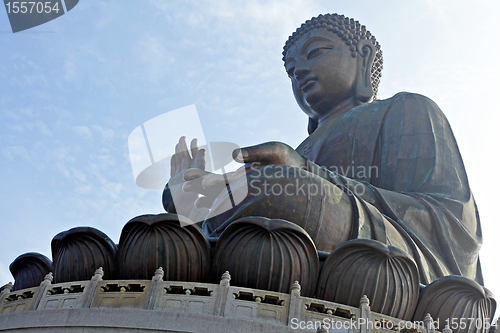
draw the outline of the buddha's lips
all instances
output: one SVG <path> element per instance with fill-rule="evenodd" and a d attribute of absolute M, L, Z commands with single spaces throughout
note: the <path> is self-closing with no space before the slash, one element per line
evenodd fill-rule
<path fill-rule="evenodd" d="M 318 81 L 314 78 L 308 78 L 300 85 L 300 90 L 303 92 L 307 92 L 310 88 L 311 90 L 312 86 Z"/>

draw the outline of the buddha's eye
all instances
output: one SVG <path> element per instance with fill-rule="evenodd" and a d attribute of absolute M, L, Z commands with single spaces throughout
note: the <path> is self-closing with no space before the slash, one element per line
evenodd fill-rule
<path fill-rule="evenodd" d="M 289 78 L 293 78 L 294 77 L 295 67 L 291 67 L 291 68 L 287 70 L 287 73 Z"/>
<path fill-rule="evenodd" d="M 307 58 L 308 60 L 312 58 L 316 57 L 331 49 L 331 47 L 320 47 L 312 50 L 307 54 Z"/>

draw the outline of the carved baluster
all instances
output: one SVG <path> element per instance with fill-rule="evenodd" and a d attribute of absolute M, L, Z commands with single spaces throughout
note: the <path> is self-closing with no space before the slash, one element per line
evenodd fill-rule
<path fill-rule="evenodd" d="M 93 300 L 98 290 L 98 286 L 101 280 L 102 281 L 103 280 L 104 272 L 102 267 L 99 267 L 95 272 L 92 278 L 85 288 L 84 295 L 82 298 L 81 307 L 84 308 L 90 308 Z"/>
<path fill-rule="evenodd" d="M 318 333 L 328 333 L 328 329 L 326 329 L 322 324 L 321 327 L 318 327 L 317 332 Z"/>
<path fill-rule="evenodd" d="M 370 302 L 367 296 L 363 295 L 362 299 L 361 297 L 359 312 L 360 313 L 358 321 L 358 322 L 362 323 L 359 325 L 360 331 L 360 333 L 370 333 L 372 325 L 370 324 L 371 320 L 371 315 Z"/>
<path fill-rule="evenodd" d="M 51 271 L 50 273 L 46 274 L 43 281 L 41 282 L 39 288 L 38 286 L 38 291 L 31 307 L 30 310 L 37 310 L 40 303 L 43 297 L 46 297 L 48 289 L 49 289 L 51 285 L 53 280 L 53 275 Z"/>
<path fill-rule="evenodd" d="M 3 302 L 7 295 L 7 294 L 11 293 L 11 292 L 13 288 L 13 284 L 14 283 L 10 282 L 4 286 L 4 288 L 0 294 L 0 302 Z"/>
<path fill-rule="evenodd" d="M 161 282 L 163 281 L 164 271 L 162 267 L 159 267 L 155 272 L 151 282 L 150 287 L 147 294 L 145 308 L 149 310 L 150 310 L 154 309 L 158 296 Z"/>
<path fill-rule="evenodd" d="M 489 333 L 500 333 L 500 318 L 497 318 L 496 321 L 494 320 L 491 321 L 491 325 L 490 328 Z M 483 325 L 485 325 L 484 322 Z"/>
<path fill-rule="evenodd" d="M 222 276 L 218 290 L 217 295 L 217 299 L 215 304 L 214 315 L 219 316 L 223 316 L 224 314 L 225 309 L 227 300 L 227 298 L 229 291 L 231 277 L 228 271 L 226 271 Z"/>
<path fill-rule="evenodd" d="M 288 319 L 288 326 L 292 326 L 292 319 L 296 318 L 296 320 L 300 321 L 301 308 L 300 310 L 301 304 L 300 297 L 301 287 L 298 281 L 295 281 L 292 286 L 291 288 L 291 292 L 289 308 Z"/>
<path fill-rule="evenodd" d="M 444 329 L 443 329 L 442 333 L 452 333 L 454 332 L 450 329 L 449 325 L 445 325 Z"/>
<path fill-rule="evenodd" d="M 11 293 L 13 287 L 13 283 L 11 282 L 10 282 L 4 286 L 4 288 L 0 294 L 0 315 L 3 311 L 3 306 L 5 302 L 5 300 L 8 294 Z"/>
<path fill-rule="evenodd" d="M 424 319 L 424 332 L 427 333 L 435 333 L 434 323 L 433 319 L 429 313 L 427 313 Z"/>

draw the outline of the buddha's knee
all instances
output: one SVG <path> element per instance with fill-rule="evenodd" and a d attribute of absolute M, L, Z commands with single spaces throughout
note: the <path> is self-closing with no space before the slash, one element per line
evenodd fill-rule
<path fill-rule="evenodd" d="M 216 227 L 227 225 L 239 218 L 249 216 L 260 216 L 272 219 L 283 219 L 301 226 L 311 236 L 319 250 L 330 252 L 338 245 L 349 239 L 352 227 L 352 213 L 351 202 L 348 196 L 342 189 L 319 177 L 309 172 L 292 167 L 281 165 L 272 165 L 252 170 L 247 174 L 246 179 L 239 179 L 233 183 L 229 184 L 230 194 L 223 194 L 217 198 L 212 209 L 209 223 Z M 235 206 L 230 208 L 230 196 L 232 196 Z"/>
<path fill-rule="evenodd" d="M 418 270 L 413 260 L 404 252 L 394 247 L 386 245 L 374 240 L 357 239 L 346 242 L 333 251 L 325 261 L 319 280 L 316 294 L 318 298 L 358 307 L 361 299 L 365 294 L 370 301 L 371 310 L 380 313 L 406 320 L 410 320 L 416 308 L 419 294 L 419 279 Z"/>
<path fill-rule="evenodd" d="M 304 196 L 311 192 L 319 192 L 314 188 L 318 187 L 315 174 L 296 168 L 283 165 L 269 165 L 261 168 L 253 168 L 247 173 L 248 199 L 259 200 L 269 200 L 275 199 L 282 200 L 286 197 L 288 200 Z"/>

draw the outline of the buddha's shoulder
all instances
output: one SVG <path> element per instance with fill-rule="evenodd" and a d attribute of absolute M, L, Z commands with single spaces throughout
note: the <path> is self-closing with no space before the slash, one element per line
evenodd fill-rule
<path fill-rule="evenodd" d="M 404 92 L 400 92 L 389 98 L 380 100 L 378 99 L 370 103 L 360 106 L 354 111 L 365 113 L 369 112 L 372 113 L 377 113 L 386 115 L 388 114 L 397 115 L 395 114 L 406 115 L 411 114 L 415 116 L 420 115 L 443 115 L 440 109 L 434 101 L 427 97 L 416 93 Z"/>
<path fill-rule="evenodd" d="M 416 93 L 407 92 L 403 91 L 404 92 L 400 92 L 389 98 L 382 101 L 393 102 L 400 102 L 404 101 L 406 102 L 423 103 L 436 104 L 431 99 L 423 95 Z"/>
<path fill-rule="evenodd" d="M 439 108 L 435 102 L 429 98 L 420 94 L 416 93 L 406 92 L 400 92 L 391 97 L 385 100 L 375 101 L 388 106 L 388 107 L 395 108 L 406 109 L 410 108 L 414 109 L 415 108 L 422 110 L 429 109 L 435 109 L 439 110 Z"/>

